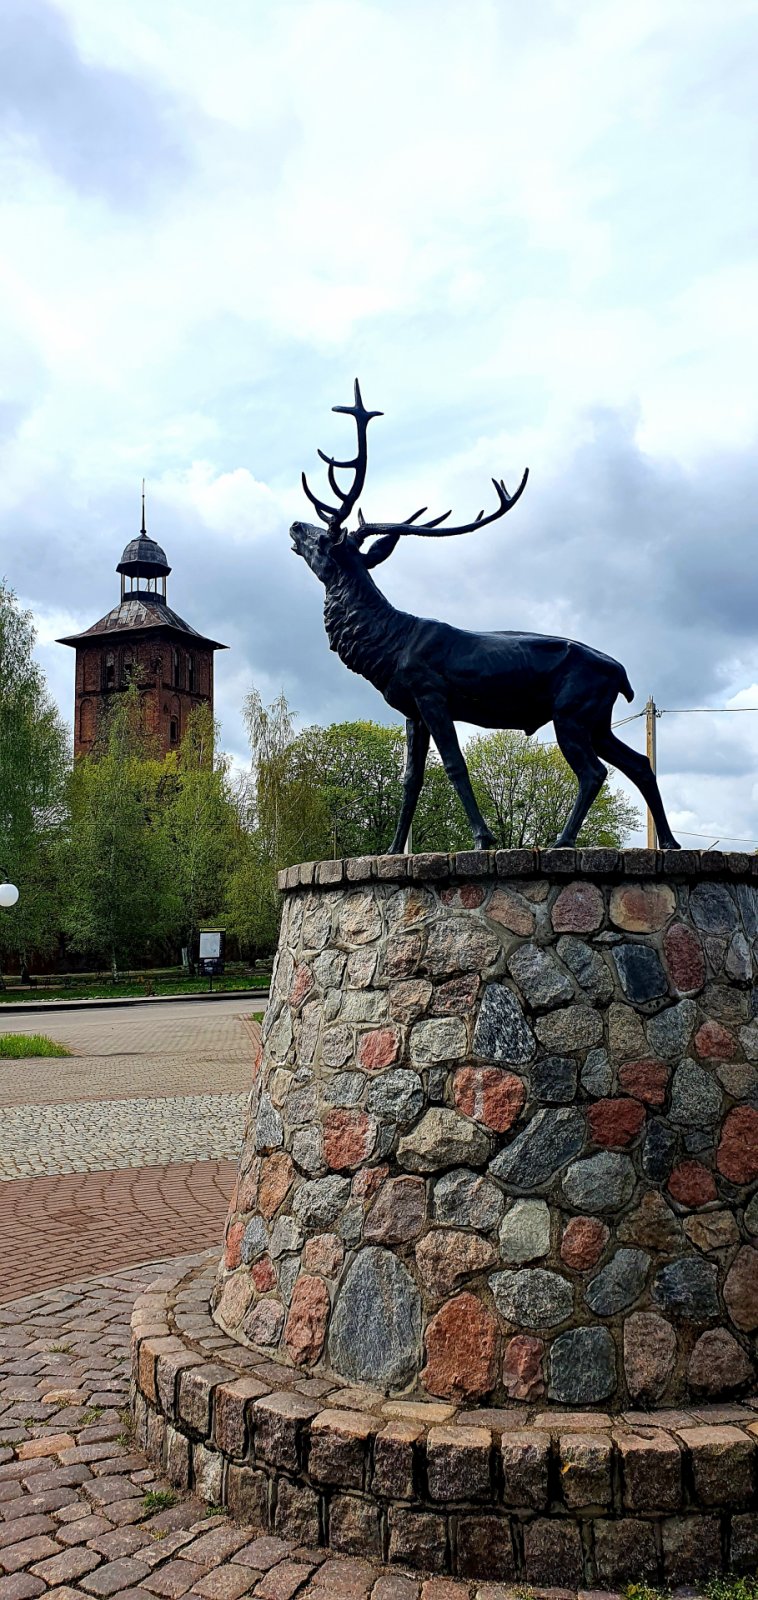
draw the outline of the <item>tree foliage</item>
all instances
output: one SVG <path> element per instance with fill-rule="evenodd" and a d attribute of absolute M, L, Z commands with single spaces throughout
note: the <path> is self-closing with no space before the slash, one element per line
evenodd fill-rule
<path fill-rule="evenodd" d="M 501 849 L 550 844 L 560 834 L 576 798 L 576 779 L 557 746 L 542 744 L 518 731 L 507 730 L 474 737 L 466 746 L 466 758 L 477 799 Z M 579 837 L 580 846 L 618 846 L 639 823 L 638 811 L 623 791 L 615 790 L 609 778 L 590 809 Z"/>
<path fill-rule="evenodd" d="M 209 705 L 201 704 L 191 712 L 179 751 L 166 756 L 159 779 L 157 818 L 161 858 L 169 868 L 167 918 L 172 934 L 193 958 L 201 925 L 218 919 L 223 907 L 224 885 L 240 850 L 240 820 L 230 784 L 228 756 L 216 753 L 218 731 Z"/>
<path fill-rule="evenodd" d="M 401 803 L 405 750 L 403 729 L 369 722 L 349 722 L 295 732 L 293 717 L 283 695 L 267 709 L 254 691 L 245 703 L 253 757 L 248 791 L 246 841 L 243 859 L 231 877 L 228 894 L 229 924 L 249 951 L 273 946 L 278 922 L 278 899 L 275 889 L 275 872 L 297 861 L 385 852 L 393 835 Z M 576 779 L 558 749 L 511 730 L 472 737 L 465 750 L 476 796 L 500 848 L 549 843 L 560 833 L 576 797 Z M 417 851 L 453 850 L 470 847 L 470 830 L 464 811 L 438 757 L 431 751 L 413 827 L 413 848 Z M 581 834 L 580 844 L 620 845 L 639 820 L 634 804 L 609 781 L 592 807 Z"/>
<path fill-rule="evenodd" d="M 65 927 L 72 949 L 93 955 L 111 967 L 114 977 L 122 966 L 158 948 L 167 928 L 168 867 L 157 822 L 161 768 L 159 761 L 146 759 L 138 688 L 133 682 L 113 704 L 102 750 L 77 760 L 71 774 L 65 908 Z"/>
<path fill-rule="evenodd" d="M 48 693 L 41 669 L 33 659 L 35 636 L 31 613 L 21 609 L 13 591 L 0 580 L 0 867 L 21 890 L 16 907 L 0 912 L 0 955 L 11 952 L 24 961 L 32 950 L 46 950 L 55 944 L 59 922 L 59 852 L 69 751 L 69 735 Z"/>

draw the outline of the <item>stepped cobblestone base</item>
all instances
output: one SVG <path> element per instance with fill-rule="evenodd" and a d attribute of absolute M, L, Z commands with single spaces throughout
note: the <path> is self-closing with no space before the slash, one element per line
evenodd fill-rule
<path fill-rule="evenodd" d="M 134 1412 L 139 1443 L 176 1484 L 287 1540 L 433 1573 L 575 1589 L 615 1589 L 631 1579 L 693 1585 L 723 1570 L 754 1574 L 758 1562 L 758 1400 L 616 1415 L 533 1406 L 469 1409 L 434 1401 L 400 1401 L 268 1361 L 218 1331 L 208 1311 L 215 1261 L 181 1276 L 166 1274 L 137 1300 L 133 1318 Z"/>
<path fill-rule="evenodd" d="M 274 1384 L 289 1396 L 289 1455 L 270 1460 L 264 1395 L 250 1393 L 252 1432 L 238 1435 L 236 1455 L 216 1433 L 209 1377 L 205 1432 L 182 1416 L 182 1391 L 201 1381 L 190 1373 L 154 1415 L 213 1456 L 230 1501 L 254 1482 L 274 1523 L 289 1503 L 309 1505 L 322 1540 L 404 1558 L 477 1574 L 495 1540 L 503 1566 L 557 1584 L 632 1561 L 685 1582 L 681 1539 L 719 1563 L 736 1557 L 747 1524 L 725 1520 L 701 1491 L 700 1449 L 745 1453 L 747 1478 L 718 1489 L 734 1518 L 753 1516 L 753 1440 L 745 1421 L 754 1397 L 758 1283 L 758 856 L 550 849 L 308 863 L 282 874 L 284 917 L 221 1262 L 209 1293 L 217 1347 L 250 1362 L 255 1383 Z M 635 1449 L 644 1454 L 652 1499 L 631 1500 Z M 728 1435 L 689 1439 L 716 1401 L 727 1407 L 708 1414 Z M 624 1444 L 627 1429 L 652 1428 L 655 1450 Z M 525 1489 L 525 1460 L 542 1487 Z M 665 1488 L 664 1459 L 678 1486 Z"/>

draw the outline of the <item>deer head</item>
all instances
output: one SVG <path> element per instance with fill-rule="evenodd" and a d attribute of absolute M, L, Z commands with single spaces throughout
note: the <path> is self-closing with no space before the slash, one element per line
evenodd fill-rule
<path fill-rule="evenodd" d="M 492 479 L 498 502 L 496 509 L 486 517 L 482 509 L 473 521 L 464 525 L 441 527 L 450 515 L 450 510 L 421 524 L 418 520 L 428 508 L 424 506 L 400 523 L 367 523 L 358 509 L 358 528 L 349 533 L 345 525 L 361 496 L 365 483 L 367 467 L 367 430 L 369 421 L 384 413 L 367 411 L 363 404 L 358 379 L 355 379 L 353 406 L 334 406 L 333 412 L 354 416 L 357 429 L 357 453 L 353 459 L 338 461 L 318 449 L 318 456 L 326 463 L 329 484 L 339 503 L 331 505 L 321 500 L 311 491 L 304 472 L 302 476 L 303 489 L 326 528 L 299 521 L 292 524 L 290 531 L 294 550 L 303 557 L 319 579 L 326 584 L 338 568 L 359 556 L 362 565 L 369 568 L 377 565 L 391 554 L 401 536 L 450 537 L 469 532 L 498 520 L 516 503 L 526 486 L 528 468 L 514 494 L 509 495 L 503 480 Z M 353 482 L 344 493 L 336 479 L 337 470 L 353 471 Z M 365 554 L 360 549 L 368 538 L 376 541 Z"/>

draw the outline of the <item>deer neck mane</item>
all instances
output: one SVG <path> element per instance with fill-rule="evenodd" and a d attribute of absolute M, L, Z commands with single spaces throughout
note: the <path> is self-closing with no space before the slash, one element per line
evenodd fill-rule
<path fill-rule="evenodd" d="M 382 693 L 394 672 L 400 643 L 406 632 L 404 614 L 396 610 L 378 589 L 367 571 L 339 571 L 336 578 L 327 585 L 324 606 L 324 622 L 331 648 L 351 670 L 369 679 Z"/>

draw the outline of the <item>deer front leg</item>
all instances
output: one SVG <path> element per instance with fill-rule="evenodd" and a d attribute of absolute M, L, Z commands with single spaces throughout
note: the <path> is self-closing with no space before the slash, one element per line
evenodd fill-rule
<path fill-rule="evenodd" d="M 389 848 L 388 854 L 398 854 L 403 852 L 423 783 L 425 765 L 429 747 L 429 730 L 421 720 L 406 718 L 406 763 L 404 777 L 403 800 L 394 838 Z"/>
<path fill-rule="evenodd" d="M 448 776 L 461 801 L 472 829 L 475 847 L 480 850 L 493 847 L 496 842 L 481 814 L 474 795 L 465 760 L 460 747 L 455 727 L 444 701 L 426 699 L 419 702 L 419 707 L 439 753 Z"/>

